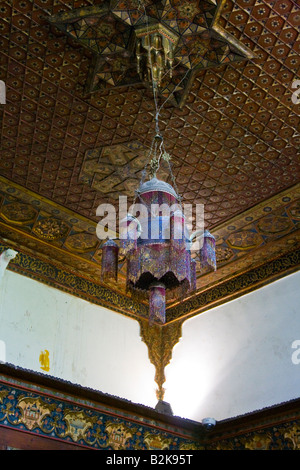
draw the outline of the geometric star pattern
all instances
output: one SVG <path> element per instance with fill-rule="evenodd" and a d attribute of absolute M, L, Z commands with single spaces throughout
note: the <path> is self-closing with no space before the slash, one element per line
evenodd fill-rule
<path fill-rule="evenodd" d="M 137 44 L 140 39 L 148 44 L 151 33 L 159 34 L 166 47 L 172 49 L 172 58 L 171 75 L 165 71 L 159 89 L 160 95 L 174 104 L 182 106 L 199 70 L 205 69 L 253 57 L 253 52 L 222 28 L 219 22 L 219 16 L 225 4 L 224 0 L 218 3 L 214 0 L 202 1 L 191 0 L 184 2 L 178 0 L 142 1 L 131 0 L 126 2 L 115 0 L 88 7 L 84 7 L 55 15 L 49 18 L 50 23 L 88 49 L 94 54 L 86 86 L 86 93 L 113 87 L 143 83 L 151 86 L 151 78 L 141 76 L 137 71 Z M 144 49 L 146 57 L 149 53 L 149 49 Z"/>
<path fill-rule="evenodd" d="M 233 3 L 226 4 L 220 19 L 222 26 L 240 40 L 257 55 L 250 63 L 227 64 L 215 69 L 202 70 L 193 85 L 183 109 L 177 109 L 167 103 L 161 114 L 161 128 L 166 148 L 176 163 L 176 181 L 182 197 L 190 202 L 205 202 L 207 224 L 212 227 L 290 186 L 298 182 L 299 123 L 300 119 L 299 106 L 292 102 L 292 82 L 299 77 L 299 42 L 297 29 L 299 24 L 299 8 L 292 2 L 284 1 L 282 5 L 241 1 L 236 8 Z M 1 77 L 7 84 L 7 105 L 1 107 L 1 174 L 92 219 L 100 200 L 99 195 L 78 182 L 85 151 L 89 149 L 139 139 L 146 146 L 150 146 L 154 131 L 154 107 L 151 94 L 141 86 L 107 90 L 93 94 L 84 100 L 83 93 L 92 56 L 64 35 L 51 32 L 47 18 L 61 11 L 68 11 L 79 3 L 42 1 L 43 9 L 38 3 L 25 2 L 15 1 L 13 10 L 8 1 L 1 4 Z M 89 6 L 92 2 L 84 1 L 81 5 Z"/>

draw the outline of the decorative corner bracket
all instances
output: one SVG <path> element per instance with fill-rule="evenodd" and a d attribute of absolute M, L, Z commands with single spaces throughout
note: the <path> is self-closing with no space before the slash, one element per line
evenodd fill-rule
<path fill-rule="evenodd" d="M 139 319 L 140 329 L 140 334 L 141 338 L 148 348 L 149 359 L 154 366 L 156 371 L 155 376 L 155 382 L 157 383 L 158 387 L 156 394 L 158 400 L 163 400 L 165 392 L 163 385 L 166 379 L 165 376 L 165 367 L 171 362 L 173 348 L 180 340 L 182 333 L 182 325 L 183 321 L 178 321 L 161 326 L 156 324 L 149 324 L 148 320 Z"/>

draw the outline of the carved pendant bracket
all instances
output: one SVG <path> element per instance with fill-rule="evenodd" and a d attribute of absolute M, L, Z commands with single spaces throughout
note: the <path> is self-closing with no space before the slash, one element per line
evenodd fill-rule
<path fill-rule="evenodd" d="M 151 325 L 147 320 L 139 320 L 140 328 L 140 335 L 143 342 L 147 345 L 150 362 L 154 365 L 156 371 L 155 376 L 155 382 L 157 383 L 158 387 L 156 394 L 158 400 L 164 400 L 165 389 L 164 389 L 163 385 L 166 379 L 165 374 L 165 368 L 170 362 L 172 358 L 172 352 L 174 347 L 180 340 L 182 333 L 182 325 L 183 321 L 178 321 L 161 326 L 154 324 Z"/>

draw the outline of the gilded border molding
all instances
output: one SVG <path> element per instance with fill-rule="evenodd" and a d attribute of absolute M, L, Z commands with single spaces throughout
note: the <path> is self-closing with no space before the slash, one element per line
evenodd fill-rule
<path fill-rule="evenodd" d="M 189 431 L 183 427 L 163 423 L 157 419 L 150 419 L 143 415 L 143 410 L 141 408 L 141 416 L 112 407 L 105 407 L 100 403 L 77 399 L 66 394 L 58 394 L 55 390 L 49 389 L 45 392 L 34 383 L 30 385 L 19 380 L 10 380 L 0 375 L 0 426 L 31 435 L 36 435 L 95 450 L 151 450 L 156 448 L 161 449 L 178 450 L 197 449 L 201 446 L 199 440 L 193 431 Z"/>

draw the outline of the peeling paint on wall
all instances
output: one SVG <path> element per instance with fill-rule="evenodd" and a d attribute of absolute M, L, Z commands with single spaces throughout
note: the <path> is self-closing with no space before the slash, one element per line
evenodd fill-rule
<path fill-rule="evenodd" d="M 41 351 L 39 358 L 39 361 L 41 365 L 41 369 L 48 372 L 50 370 L 50 366 L 49 351 L 47 350 L 43 350 L 45 351 Z"/>

